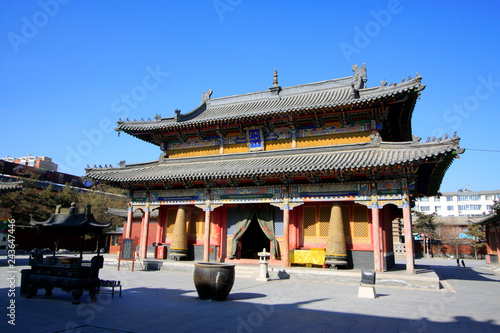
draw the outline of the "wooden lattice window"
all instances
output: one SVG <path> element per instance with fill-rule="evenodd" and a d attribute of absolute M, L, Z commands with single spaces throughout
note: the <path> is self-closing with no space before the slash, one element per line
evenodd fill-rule
<path fill-rule="evenodd" d="M 320 206 L 319 211 L 319 236 L 322 237 L 327 237 L 328 235 L 329 224 L 331 213 L 331 206 Z"/>
<path fill-rule="evenodd" d="M 204 235 L 204 215 L 201 209 L 195 208 L 188 208 L 187 213 L 186 230 L 188 235 L 196 237 L 196 235 Z M 178 210 L 177 208 L 167 208 L 166 235 L 173 235 L 174 227 Z M 211 222 L 211 232 L 213 231 L 213 227 Z"/>
<path fill-rule="evenodd" d="M 342 213 L 342 218 L 344 229 L 344 234 L 345 238 L 349 238 L 351 237 L 350 216 L 350 207 L 348 206 L 343 206 L 341 207 Z"/>
<path fill-rule="evenodd" d="M 304 237 L 315 237 L 316 235 L 316 207 L 304 207 L 303 210 L 303 233 Z"/>
<path fill-rule="evenodd" d="M 189 235 L 194 236 L 199 235 L 203 235 L 204 233 L 204 223 L 203 219 L 202 212 L 201 210 L 196 208 L 197 209 L 190 209 L 190 213 L 188 231 L 189 229 Z"/>
<path fill-rule="evenodd" d="M 365 206 L 358 205 L 360 206 L 353 206 L 353 237 L 358 238 L 365 238 L 369 237 L 368 208 Z"/>

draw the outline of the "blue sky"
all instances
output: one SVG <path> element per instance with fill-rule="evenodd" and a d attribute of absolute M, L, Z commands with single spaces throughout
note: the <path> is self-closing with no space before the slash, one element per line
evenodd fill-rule
<path fill-rule="evenodd" d="M 112 130 L 119 118 L 144 119 L 158 115 L 172 117 L 176 108 L 188 113 L 200 103 L 202 92 L 212 88 L 215 97 L 265 90 L 272 85 L 274 68 L 278 68 L 279 82 L 282 87 L 353 75 L 351 65 L 366 63 L 369 86 L 378 86 L 381 80 L 396 82 L 419 73 L 426 87 L 413 113 L 413 134 L 423 138 L 457 133 L 467 151 L 449 168 L 440 191 L 454 191 L 468 186 L 475 191 L 500 189 L 500 176 L 496 169 L 500 162 L 500 151 L 497 136 L 500 119 L 500 71 L 498 63 L 500 27 L 497 20 L 500 5 L 498 1 L 321 1 L 259 1 L 237 0 L 181 1 L 89 1 L 70 0 L 8 1 L 0 0 L 0 108 L 3 137 L 0 146 L 0 157 L 35 155 L 52 157 L 61 172 L 84 175 L 86 164 L 116 165 L 122 160 L 131 163 L 155 160 L 161 154 L 158 147 Z"/>

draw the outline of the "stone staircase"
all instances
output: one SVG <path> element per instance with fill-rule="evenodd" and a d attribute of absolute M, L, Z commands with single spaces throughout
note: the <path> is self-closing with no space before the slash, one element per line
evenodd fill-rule
<path fill-rule="evenodd" d="M 254 279 L 258 277 L 259 271 L 259 266 L 257 265 L 236 265 L 235 268 L 235 277 L 238 278 L 245 278 Z"/>

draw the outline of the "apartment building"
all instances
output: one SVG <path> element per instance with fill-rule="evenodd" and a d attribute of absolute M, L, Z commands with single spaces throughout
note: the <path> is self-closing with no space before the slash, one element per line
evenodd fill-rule
<path fill-rule="evenodd" d="M 4 158 L 2 160 L 9 162 L 27 166 L 34 167 L 52 172 L 56 172 L 59 166 L 51 161 L 53 160 L 49 157 L 43 156 L 34 156 L 30 154 L 26 157 L 19 157 L 17 158 L 9 156 L 8 155 Z"/>
<path fill-rule="evenodd" d="M 468 189 L 464 189 L 456 192 L 444 192 L 438 196 L 417 198 L 415 201 L 415 206 L 414 210 L 417 211 L 430 214 L 435 212 L 439 216 L 482 216 L 487 215 L 493 212 L 494 201 L 500 200 L 500 190 L 482 191 L 472 191 Z"/>

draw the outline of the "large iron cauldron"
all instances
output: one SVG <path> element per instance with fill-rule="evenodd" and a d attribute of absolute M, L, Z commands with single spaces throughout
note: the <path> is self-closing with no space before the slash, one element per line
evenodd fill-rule
<path fill-rule="evenodd" d="M 235 264 L 209 263 L 195 263 L 194 276 L 194 283 L 200 299 L 205 300 L 211 299 L 212 300 L 222 301 L 226 299 L 230 292 L 234 283 L 235 273 L 234 268 Z"/>

